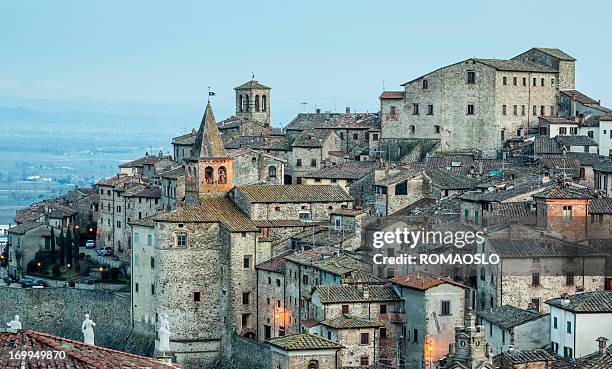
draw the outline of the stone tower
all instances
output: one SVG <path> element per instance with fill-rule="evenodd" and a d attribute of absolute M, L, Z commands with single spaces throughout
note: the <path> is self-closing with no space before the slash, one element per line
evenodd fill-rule
<path fill-rule="evenodd" d="M 492 363 L 492 357 L 489 345 L 485 340 L 485 335 L 484 326 L 476 326 L 476 318 L 470 310 L 465 316 L 465 321 L 464 326 L 455 327 L 455 342 L 450 345 L 445 369 L 480 369 L 484 368 L 489 369 L 495 369 Z"/>
<path fill-rule="evenodd" d="M 235 88 L 236 100 L 236 116 L 250 118 L 263 124 L 265 131 L 269 131 L 270 121 L 270 87 L 264 86 L 255 80 L 251 80 Z"/>
<path fill-rule="evenodd" d="M 198 203 L 200 198 L 214 196 L 224 196 L 233 186 L 233 171 L 232 160 L 225 155 L 225 151 L 221 137 L 215 120 L 211 105 L 209 101 L 206 107 L 197 135 L 193 150 L 193 156 L 184 159 L 186 163 L 185 192 L 185 197 L 186 203 Z"/>

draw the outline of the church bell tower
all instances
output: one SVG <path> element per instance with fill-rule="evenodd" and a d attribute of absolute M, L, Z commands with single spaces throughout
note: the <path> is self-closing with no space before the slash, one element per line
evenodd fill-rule
<path fill-rule="evenodd" d="M 270 92 L 271 88 L 264 85 L 253 79 L 235 88 L 236 102 L 236 116 L 241 117 L 247 117 L 259 122 L 261 122 L 267 132 L 269 130 L 270 122 Z"/>

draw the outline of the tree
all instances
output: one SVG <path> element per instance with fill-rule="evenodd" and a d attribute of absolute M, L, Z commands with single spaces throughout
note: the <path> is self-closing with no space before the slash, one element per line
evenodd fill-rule
<path fill-rule="evenodd" d="M 56 263 L 56 241 L 54 233 L 54 229 L 55 228 L 51 227 L 50 242 L 50 249 L 51 263 L 52 265 Z"/>
<path fill-rule="evenodd" d="M 74 249 L 71 231 L 69 227 L 67 230 L 65 243 L 67 251 L 67 263 L 71 265 L 75 265 L 73 263 L 73 249 Z"/>
<path fill-rule="evenodd" d="M 63 231 L 60 231 L 59 244 L 59 265 L 61 266 L 65 265 L 65 258 L 66 252 L 65 248 L 66 242 Z"/>

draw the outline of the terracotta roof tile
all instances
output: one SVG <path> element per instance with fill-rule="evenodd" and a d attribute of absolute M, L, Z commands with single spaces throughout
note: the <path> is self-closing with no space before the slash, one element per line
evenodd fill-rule
<path fill-rule="evenodd" d="M 319 336 L 305 332 L 302 333 L 286 336 L 272 338 L 266 341 L 267 343 L 280 348 L 286 351 L 309 350 L 316 350 L 339 349 L 343 348 L 343 346 L 335 342 L 323 338 Z"/>
<path fill-rule="evenodd" d="M 476 313 L 479 317 L 505 329 L 510 329 L 541 317 L 541 314 L 533 310 L 527 310 L 518 308 L 511 305 L 501 305 L 488 310 L 484 310 Z"/>
<path fill-rule="evenodd" d="M 588 208 L 588 212 L 592 214 L 612 214 L 612 198 L 603 197 L 605 198 L 597 198 L 590 201 Z"/>
<path fill-rule="evenodd" d="M 413 272 L 403 275 L 394 277 L 388 280 L 395 284 L 405 287 L 421 290 L 425 290 L 444 284 L 449 284 L 457 286 L 463 288 L 469 288 L 462 284 L 446 278 L 428 273 L 422 272 Z"/>
<path fill-rule="evenodd" d="M 243 185 L 235 187 L 235 191 L 239 192 L 245 196 L 247 200 L 253 203 L 297 203 L 352 202 L 353 198 L 340 187 L 336 185 Z"/>
<path fill-rule="evenodd" d="M 358 317 L 354 317 L 349 315 L 343 315 L 332 319 L 328 319 L 321 322 L 321 324 L 331 327 L 335 329 L 344 329 L 367 328 L 375 328 L 382 327 L 385 325 L 379 321 L 364 319 Z"/>
<path fill-rule="evenodd" d="M 596 291 L 592 292 L 586 292 L 565 297 L 567 298 L 557 298 L 545 301 L 547 304 L 566 310 L 578 313 L 584 312 L 589 313 L 602 313 L 600 312 L 612 313 L 612 291 Z"/>
<path fill-rule="evenodd" d="M 318 292 L 320 300 L 323 304 L 328 304 L 348 302 L 373 302 L 396 301 L 401 301 L 400 298 L 392 287 L 387 287 L 379 285 L 366 285 L 362 286 L 350 285 L 322 285 L 317 286 L 314 293 Z M 368 292 L 363 291 L 367 288 Z"/>

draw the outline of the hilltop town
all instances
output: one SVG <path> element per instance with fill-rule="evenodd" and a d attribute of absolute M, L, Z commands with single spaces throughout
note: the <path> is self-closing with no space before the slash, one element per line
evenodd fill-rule
<path fill-rule="evenodd" d="M 151 153 L 120 165 L 114 176 L 18 211 L 0 260 L 5 286 L 0 287 L 0 317 L 9 322 L 10 329 L 0 329 L 0 345 L 10 351 L 24 346 L 66 351 L 67 358 L 53 357 L 51 367 L 95 367 L 96 360 L 110 367 L 312 369 L 352 368 L 401 369 L 612 369 L 612 218 L 612 110 L 576 87 L 576 59 L 559 49 L 532 48 L 508 60 L 469 58 L 407 81 L 396 91 L 382 91 L 379 112 L 300 112 L 281 129 L 270 124 L 274 103 L 271 88 L 253 79 L 235 88 L 235 114 L 215 119 L 213 95 L 204 105 L 202 117 L 189 133 L 171 138 L 172 154 Z M 441 240 L 412 247 L 396 242 L 373 248 L 375 233 L 400 230 L 481 235 L 483 240 L 460 247 Z M 406 254 L 480 255 L 500 262 L 477 264 L 374 263 L 376 253 L 388 260 Z M 96 345 L 82 343 L 81 322 L 86 312 L 95 321 Z M 19 359 L 1 357 L 2 368 L 20 368 Z"/>

